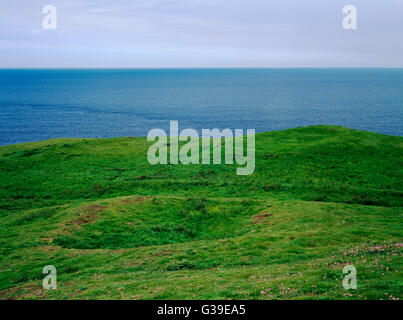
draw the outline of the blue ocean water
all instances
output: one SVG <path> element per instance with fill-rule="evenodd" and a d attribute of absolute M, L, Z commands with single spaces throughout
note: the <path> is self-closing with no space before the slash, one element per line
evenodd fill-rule
<path fill-rule="evenodd" d="M 178 120 L 180 129 L 190 127 L 199 131 L 203 128 L 254 129 L 258 132 L 283 129 L 318 124 L 342 125 L 352 128 L 393 135 L 403 135 L 403 69 L 129 69 L 103 70 L 0 70 L 0 145 L 62 137 L 91 137 L 146 136 L 150 129 L 161 128 L 168 130 L 170 120 Z"/>

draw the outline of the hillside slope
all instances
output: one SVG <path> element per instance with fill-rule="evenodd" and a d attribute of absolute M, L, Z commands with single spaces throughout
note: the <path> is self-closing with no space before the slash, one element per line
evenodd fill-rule
<path fill-rule="evenodd" d="M 403 138 L 365 132 L 334 126 L 312 126 L 281 131 L 261 133 L 256 136 L 256 172 L 250 176 L 236 176 L 236 165 L 149 165 L 146 156 L 150 143 L 144 138 L 87 139 L 58 139 L 0 147 L 0 254 L 0 298 L 79 298 L 182 299 L 205 298 L 209 299 L 326 298 L 391 299 L 402 298 L 403 174 Z M 42 267 L 49 264 L 55 265 L 58 272 L 58 290 L 42 290 Z M 343 266 L 347 264 L 354 264 L 358 272 L 358 290 L 348 291 L 342 288 Z"/>

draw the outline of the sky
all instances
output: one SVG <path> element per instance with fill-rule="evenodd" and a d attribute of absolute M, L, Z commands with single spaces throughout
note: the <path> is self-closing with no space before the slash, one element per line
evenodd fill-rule
<path fill-rule="evenodd" d="M 218 68 L 242 67 L 246 68 L 307 67 L 403 67 L 403 0 L 203 0 L 0 0 L 0 68 Z M 342 25 L 344 5 L 353 5 L 357 8 L 358 30 L 345 30 Z M 57 11 L 57 28 L 46 30 L 41 26 L 45 15 L 42 11 L 45 5 L 54 5 Z"/>

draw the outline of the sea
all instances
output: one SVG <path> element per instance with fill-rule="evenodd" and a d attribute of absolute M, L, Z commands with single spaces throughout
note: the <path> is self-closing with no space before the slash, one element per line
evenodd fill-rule
<path fill-rule="evenodd" d="M 4 145 L 55 138 L 93 138 L 146 136 L 149 130 L 160 127 L 168 132 L 170 119 L 179 121 L 179 129 L 192 128 L 201 132 L 201 129 L 254 129 L 258 132 L 278 130 L 313 125 L 339 125 L 351 128 L 398 136 L 403 135 L 403 69 L 0 69 L 0 145 Z"/>

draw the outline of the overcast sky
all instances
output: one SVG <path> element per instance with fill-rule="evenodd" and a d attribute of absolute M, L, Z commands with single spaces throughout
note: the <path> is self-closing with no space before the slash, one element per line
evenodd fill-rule
<path fill-rule="evenodd" d="M 125 67 L 142 68 L 157 67 L 403 67 L 403 0 L 107 0 L 0 0 L 0 68 L 32 67 L 36 68 Z M 358 30 L 343 30 L 343 7 L 349 4 L 355 5 L 358 11 Z M 48 4 L 57 7 L 57 30 L 46 30 L 42 29 L 43 7 Z"/>

